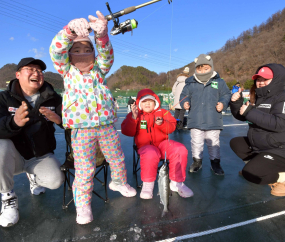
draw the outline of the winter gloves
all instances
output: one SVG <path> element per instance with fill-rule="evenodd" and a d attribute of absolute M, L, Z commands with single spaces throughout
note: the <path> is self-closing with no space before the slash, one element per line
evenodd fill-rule
<path fill-rule="evenodd" d="M 108 22 L 100 11 L 95 12 L 97 13 L 98 18 L 94 17 L 95 16 L 89 15 L 88 17 L 90 21 L 89 24 L 86 19 L 82 18 L 71 20 L 68 25 L 67 28 L 65 28 L 67 36 L 70 37 L 74 37 L 71 39 L 73 39 L 78 36 L 80 36 L 84 37 L 88 36 L 90 31 L 94 30 L 96 44 L 97 43 L 105 44 L 109 39 L 108 36 Z"/>
<path fill-rule="evenodd" d="M 90 26 L 86 19 L 82 18 L 78 18 L 80 19 L 75 19 L 70 21 L 68 25 L 69 30 L 78 36 L 80 36 L 85 37 L 89 35 L 89 31 L 88 30 Z"/>
<path fill-rule="evenodd" d="M 96 38 L 100 39 L 105 37 L 107 35 L 108 29 L 107 24 L 108 26 L 108 22 L 105 18 L 103 14 L 99 11 L 96 12 L 98 18 L 94 17 L 95 16 L 89 15 L 88 17 L 90 21 L 89 25 L 94 31 Z"/>

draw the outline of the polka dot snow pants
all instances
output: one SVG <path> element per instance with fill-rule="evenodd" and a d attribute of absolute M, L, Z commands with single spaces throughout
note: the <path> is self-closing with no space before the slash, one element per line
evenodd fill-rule
<path fill-rule="evenodd" d="M 75 206 L 80 207 L 85 206 L 91 203 L 93 184 L 93 179 L 96 168 L 96 150 L 95 145 L 98 140 L 98 142 L 101 150 L 110 166 L 112 181 L 123 185 L 127 183 L 126 171 L 125 167 L 124 154 L 121 147 L 119 136 L 113 124 L 107 124 L 109 125 L 100 126 L 88 129 L 73 129 L 71 134 L 72 146 L 74 154 L 75 178 L 72 187 Z"/>

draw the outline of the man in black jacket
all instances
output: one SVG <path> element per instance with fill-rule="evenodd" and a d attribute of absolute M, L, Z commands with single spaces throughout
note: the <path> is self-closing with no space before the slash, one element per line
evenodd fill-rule
<path fill-rule="evenodd" d="M 32 194 L 37 195 L 45 191 L 44 187 L 51 189 L 56 189 L 60 187 L 64 180 L 64 176 L 60 169 L 60 164 L 53 152 L 56 147 L 55 133 L 54 123 L 61 126 L 61 113 L 62 101 L 60 95 L 58 95 L 50 84 L 44 81 L 43 71 L 46 69 L 45 63 L 39 59 L 29 58 L 23 58 L 19 63 L 17 67 L 16 78 L 10 82 L 7 90 L 0 93 L 0 191 L 2 199 L 2 206 L 0 218 L 0 226 L 6 227 L 11 226 L 18 222 L 19 218 L 18 205 L 18 200 L 13 188 L 14 185 L 13 176 L 25 172 L 27 173 L 30 181 Z"/>
<path fill-rule="evenodd" d="M 247 137 L 238 137 L 234 138 L 230 141 L 230 145 L 233 150 L 246 164 L 242 171 L 244 178 L 251 182 L 258 184 L 270 184 L 272 189 L 271 194 L 277 196 L 285 196 L 285 90 L 283 90 L 285 79 L 285 67 L 279 64 L 268 64 L 258 68 L 256 73 L 252 78 L 254 81 L 253 91 L 255 88 L 255 102 L 251 104 L 243 104 L 243 99 L 240 92 L 235 93 L 231 98 L 230 106 L 233 116 L 239 120 L 249 122 L 249 128 Z"/>

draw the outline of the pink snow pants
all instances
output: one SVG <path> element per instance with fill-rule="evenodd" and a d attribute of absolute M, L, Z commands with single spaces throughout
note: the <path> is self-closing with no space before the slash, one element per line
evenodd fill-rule
<path fill-rule="evenodd" d="M 165 140 L 160 143 L 158 147 L 152 145 L 148 145 L 141 147 L 138 151 L 139 156 L 140 154 L 141 180 L 144 182 L 152 182 L 156 180 L 158 166 L 160 159 L 165 159 L 165 150 L 166 152 L 166 157 L 169 161 L 169 176 L 170 180 L 177 182 L 181 182 L 185 181 L 186 176 L 186 172 L 188 151 L 184 145 L 178 142 L 171 140 Z"/>

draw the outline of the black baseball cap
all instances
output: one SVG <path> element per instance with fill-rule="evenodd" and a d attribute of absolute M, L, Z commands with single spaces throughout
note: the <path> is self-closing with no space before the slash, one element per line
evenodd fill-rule
<path fill-rule="evenodd" d="M 31 57 L 26 57 L 28 58 L 22 58 L 18 64 L 17 67 L 17 71 L 22 67 L 26 66 L 30 64 L 32 64 L 39 65 L 41 68 L 43 72 L 46 68 L 46 64 L 43 61 L 39 59 L 35 59 Z"/>

